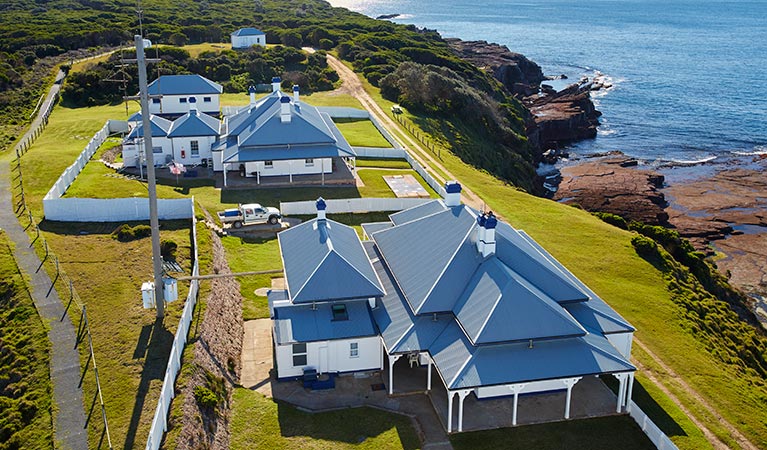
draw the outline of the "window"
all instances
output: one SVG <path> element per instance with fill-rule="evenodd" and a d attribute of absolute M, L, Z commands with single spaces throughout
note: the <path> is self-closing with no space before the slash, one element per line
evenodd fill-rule
<path fill-rule="evenodd" d="M 179 101 L 181 103 L 187 103 L 187 98 L 180 98 Z"/>
<path fill-rule="evenodd" d="M 293 361 L 293 367 L 303 366 L 307 366 L 307 347 L 306 343 L 297 343 L 292 345 Z"/>
<path fill-rule="evenodd" d="M 269 161 L 264 161 L 264 165 L 265 169 L 269 169 L 273 168 L 273 161 Z"/>
<path fill-rule="evenodd" d="M 308 159 L 305 159 L 305 166 L 309 167 L 314 166 L 314 159 L 310 158 L 306 158 Z"/>
<path fill-rule="evenodd" d="M 194 157 L 199 157 L 199 142 L 195 140 L 194 140 L 190 142 L 190 148 L 191 156 Z"/>
<path fill-rule="evenodd" d="M 162 101 L 158 98 L 154 98 L 153 100 L 152 98 L 152 102 L 155 104 L 160 104 L 161 102 Z"/>
<path fill-rule="evenodd" d="M 159 153 L 163 153 L 163 148 L 161 147 L 153 147 L 153 153 L 157 154 Z"/>
<path fill-rule="evenodd" d="M 332 306 L 333 321 L 339 321 L 348 320 L 348 313 L 345 304 L 337 304 Z"/>
<path fill-rule="evenodd" d="M 208 103 L 210 103 L 212 101 L 211 97 L 203 97 L 203 102 Z"/>
<path fill-rule="evenodd" d="M 350 343 L 350 358 L 356 358 L 359 356 L 358 349 L 358 344 L 357 342 L 354 342 Z"/>

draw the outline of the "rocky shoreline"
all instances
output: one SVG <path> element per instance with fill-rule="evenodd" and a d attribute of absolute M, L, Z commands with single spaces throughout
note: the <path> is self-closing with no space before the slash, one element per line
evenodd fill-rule
<path fill-rule="evenodd" d="M 597 111 L 589 92 L 612 87 L 597 80 L 581 79 L 558 92 L 542 82 L 547 80 L 562 79 L 563 75 L 546 77 L 540 66 L 521 54 L 512 52 L 505 46 L 484 41 L 466 41 L 453 38 L 445 39 L 457 55 L 491 74 L 507 88 L 530 111 L 533 123 L 528 126 L 528 136 L 536 136 L 542 152 L 558 149 L 570 142 L 596 137 L 601 112 Z M 551 156 L 557 152 L 544 154 L 544 157 Z"/>
<path fill-rule="evenodd" d="M 767 176 L 767 157 L 735 158 L 725 162 L 703 163 L 697 167 L 681 166 L 666 166 L 662 168 L 650 168 L 647 163 L 616 153 L 589 158 L 561 167 L 562 180 L 553 199 L 564 203 L 577 204 L 589 211 L 609 212 L 631 220 L 666 226 L 676 230 L 699 250 L 707 253 L 733 284 L 754 299 L 753 310 L 763 326 L 767 327 L 767 264 Z"/>

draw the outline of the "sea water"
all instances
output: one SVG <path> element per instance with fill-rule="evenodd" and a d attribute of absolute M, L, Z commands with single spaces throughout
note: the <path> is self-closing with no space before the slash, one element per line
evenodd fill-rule
<path fill-rule="evenodd" d="M 615 150 L 650 161 L 701 161 L 729 156 L 767 153 L 767 1 L 653 0 L 489 0 L 482 2 L 466 0 L 330 0 L 331 4 L 348 8 L 373 17 L 384 14 L 401 14 L 394 21 L 438 30 L 443 36 L 501 43 L 539 63 L 547 75 L 565 75 L 574 82 L 582 76 L 602 76 L 614 87 L 592 94 L 598 108 L 603 112 L 597 138 L 574 144 L 569 151 L 582 156 Z"/>

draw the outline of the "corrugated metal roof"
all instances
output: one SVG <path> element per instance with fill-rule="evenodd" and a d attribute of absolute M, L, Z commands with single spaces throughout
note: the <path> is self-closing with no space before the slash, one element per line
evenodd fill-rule
<path fill-rule="evenodd" d="M 565 305 L 566 309 L 584 326 L 603 332 L 608 333 L 633 332 L 635 328 L 619 314 L 602 300 L 597 294 L 582 282 L 534 240 L 522 230 L 518 230 L 519 235 L 546 260 L 559 270 L 560 274 L 565 277 L 587 294 L 589 298 L 587 302 Z"/>
<path fill-rule="evenodd" d="M 390 228 L 394 225 L 390 222 L 378 222 L 374 223 L 365 223 L 361 224 L 364 234 L 369 237 L 375 232 Z"/>
<path fill-rule="evenodd" d="M 233 36 L 252 36 L 265 35 L 265 33 L 255 28 L 248 27 L 246 28 L 241 28 L 230 34 Z"/>
<path fill-rule="evenodd" d="M 316 305 L 314 310 L 311 305 L 294 305 L 275 308 L 274 331 L 277 344 L 284 344 L 298 342 L 308 342 L 371 336 L 377 335 L 376 330 L 370 315 L 369 307 L 366 300 L 340 302 L 346 306 L 348 320 L 333 320 L 332 305 L 337 303 L 325 303 Z"/>
<path fill-rule="evenodd" d="M 384 295 L 383 289 L 354 229 L 334 221 L 313 219 L 278 234 L 288 290 L 293 303 L 300 303 L 341 299 L 376 297 Z"/>
<path fill-rule="evenodd" d="M 221 94 L 223 90 L 222 86 L 200 75 L 194 74 L 188 75 L 165 75 L 161 76 L 149 84 L 147 89 L 148 95 L 168 95 Z"/>
<path fill-rule="evenodd" d="M 327 123 L 319 117 L 315 117 L 305 112 L 314 108 L 310 107 L 301 107 L 302 114 L 297 112 L 299 108 L 291 105 L 291 121 L 286 123 L 282 122 L 279 105 L 271 107 L 276 111 L 267 112 L 263 115 L 264 119 L 255 126 L 248 129 L 248 133 L 241 133 L 238 138 L 239 147 L 256 147 L 288 144 L 293 145 L 320 144 L 335 144 L 335 138 Z"/>
<path fill-rule="evenodd" d="M 152 137 L 166 137 L 172 125 L 172 122 L 159 116 L 150 115 L 150 120 Z M 134 139 L 144 137 L 143 128 L 143 122 L 139 121 L 137 125 L 128 135 L 125 140 L 129 141 Z"/>
<path fill-rule="evenodd" d="M 556 301 L 560 302 L 583 301 L 588 299 L 588 295 L 577 287 L 561 274 L 559 270 L 538 252 L 531 248 L 528 242 L 519 235 L 517 231 L 507 224 L 499 222 L 496 231 L 496 254 L 505 264 L 521 275 Z"/>
<path fill-rule="evenodd" d="M 433 201 L 422 204 L 390 215 L 389 218 L 395 225 L 400 225 L 404 223 L 419 219 L 432 214 L 443 211 L 447 209 L 442 200 L 437 199 Z"/>
<path fill-rule="evenodd" d="M 474 267 L 460 267 L 467 262 L 464 258 L 455 258 L 456 253 L 462 248 L 462 244 L 468 239 L 474 226 L 474 217 L 464 208 L 458 207 L 447 210 L 373 234 L 373 238 L 408 301 L 417 314 L 422 308 L 442 275 L 454 261 L 457 265 L 450 273 L 461 273 L 463 268 L 470 274 L 474 271 Z M 432 312 L 439 306 L 450 303 L 444 311 L 449 311 L 453 304 L 448 300 L 434 298 L 434 304 L 426 308 Z M 460 293 L 452 292 L 454 302 Z"/>
<path fill-rule="evenodd" d="M 208 115 L 195 110 L 188 113 L 180 117 L 174 121 L 170 130 L 168 136 L 172 138 L 177 137 L 213 136 L 219 136 L 220 121 Z"/>

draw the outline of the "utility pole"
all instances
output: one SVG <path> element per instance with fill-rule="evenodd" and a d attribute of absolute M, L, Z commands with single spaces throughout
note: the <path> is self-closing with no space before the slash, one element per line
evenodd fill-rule
<path fill-rule="evenodd" d="M 156 185 L 154 161 L 151 133 L 151 129 L 147 80 L 146 60 L 144 50 L 144 41 L 142 35 L 134 35 L 136 50 L 139 80 L 140 98 L 145 154 L 147 165 L 150 223 L 151 230 L 152 256 L 155 292 L 156 317 L 162 319 L 164 315 L 164 303 L 162 271 L 162 259 L 160 251 L 160 243 Z"/>

